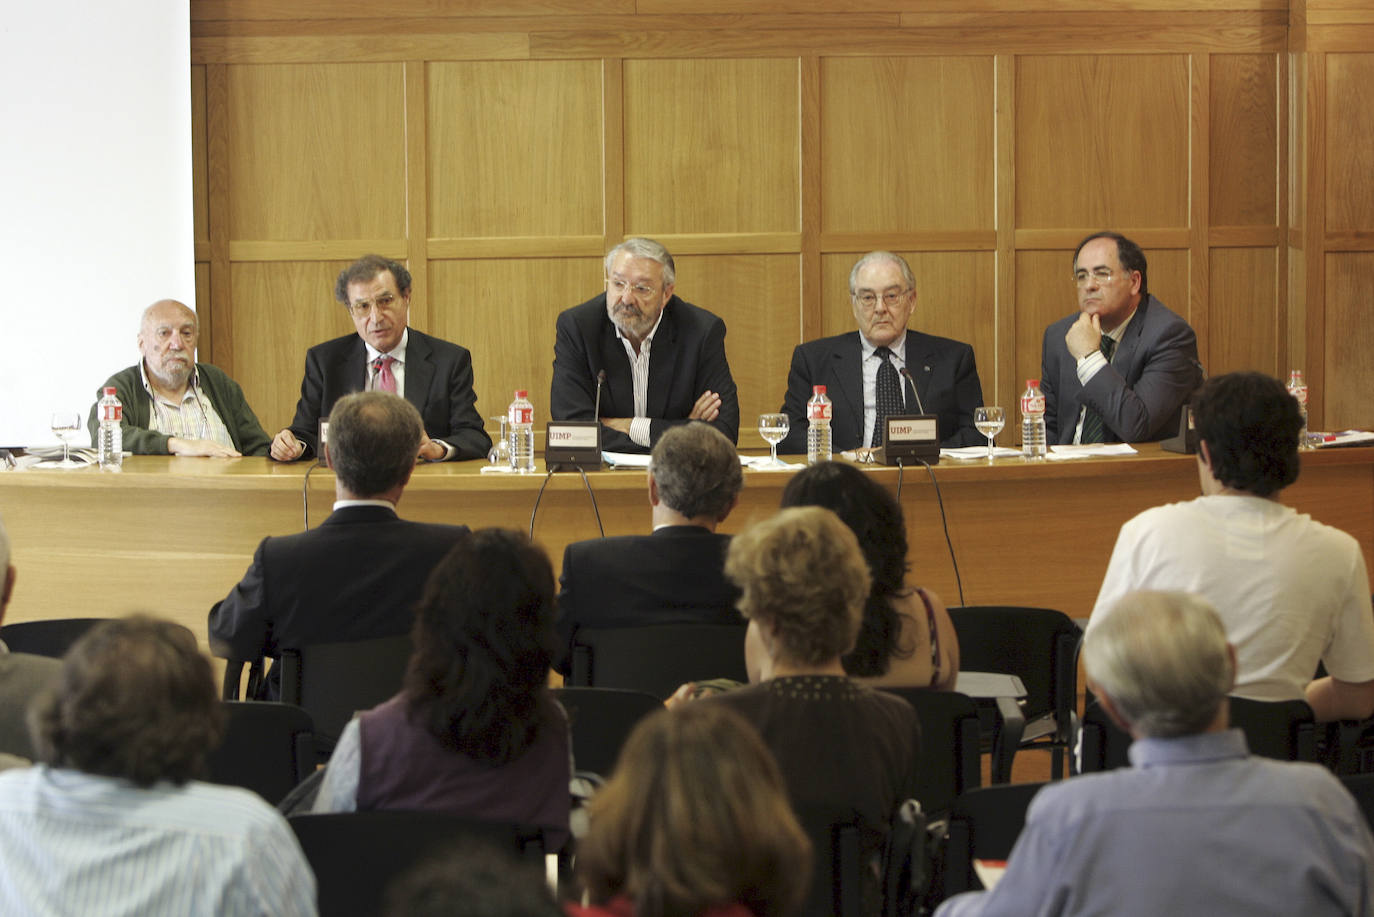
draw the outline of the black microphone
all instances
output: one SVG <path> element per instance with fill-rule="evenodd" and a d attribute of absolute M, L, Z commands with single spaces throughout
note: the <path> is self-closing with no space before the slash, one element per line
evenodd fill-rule
<path fill-rule="evenodd" d="M 900 374 L 905 378 L 916 401 L 918 409 L 918 413 L 925 414 L 923 406 L 912 377 L 907 367 L 903 366 L 900 370 Z"/>
<path fill-rule="evenodd" d="M 602 389 L 606 376 L 605 369 L 600 369 L 597 374 L 596 385 L 593 421 L 599 421 L 599 403 Z"/>

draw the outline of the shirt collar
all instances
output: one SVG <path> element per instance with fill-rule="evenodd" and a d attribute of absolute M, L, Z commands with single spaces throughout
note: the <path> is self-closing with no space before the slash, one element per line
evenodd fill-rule
<path fill-rule="evenodd" d="M 905 352 L 905 341 L 908 331 L 904 328 L 896 340 L 887 347 L 904 364 L 906 363 Z M 874 355 L 877 347 L 873 344 L 860 331 L 861 351 L 861 358 L 864 362 Z"/>
<path fill-rule="evenodd" d="M 651 345 L 652 340 L 660 326 L 667 309 L 667 303 L 661 312 L 654 326 L 643 339 L 640 346 L 641 350 L 646 345 Z M 633 345 L 625 335 L 621 331 L 618 325 L 612 322 L 612 326 L 618 339 L 624 344 L 633 347 Z"/>
<path fill-rule="evenodd" d="M 346 499 L 344 500 L 337 500 L 333 503 L 332 510 L 335 511 L 345 508 L 371 506 L 383 507 L 391 510 L 395 513 L 396 506 L 389 501 L 378 499 Z"/>
<path fill-rule="evenodd" d="M 1128 326 L 1140 309 L 1138 305 L 1126 319 L 1111 332 L 1104 332 L 1105 336 L 1110 338 L 1117 343 L 1120 343 Z"/>
<path fill-rule="evenodd" d="M 396 361 L 404 365 L 408 338 L 408 326 L 403 332 L 402 338 L 396 347 L 384 354 L 376 349 L 369 342 L 364 341 L 367 355 L 367 363 L 370 364 L 381 356 L 390 356 Z"/>
<path fill-rule="evenodd" d="M 1233 728 L 1222 731 L 1167 738 L 1139 738 L 1129 747 L 1128 756 L 1133 766 L 1141 768 L 1182 764 L 1204 763 L 1228 759 L 1245 758 L 1249 753 L 1244 734 L 1240 729 Z"/>

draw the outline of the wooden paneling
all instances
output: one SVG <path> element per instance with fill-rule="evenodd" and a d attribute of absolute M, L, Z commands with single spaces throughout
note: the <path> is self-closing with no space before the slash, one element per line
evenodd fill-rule
<path fill-rule="evenodd" d="M 821 228 L 826 232 L 992 229 L 995 193 L 993 60 L 986 56 L 910 58 L 832 58 L 821 61 L 821 158 L 824 195 L 821 204 Z"/>
<path fill-rule="evenodd" d="M 1278 110 L 1277 56 L 1273 55 L 1212 55 L 1210 62 L 1210 183 L 1209 222 L 1214 226 L 1277 226 Z"/>
<path fill-rule="evenodd" d="M 1370 103 L 1370 91 L 1374 84 L 1374 52 L 1359 54 L 1326 54 L 1327 76 L 1326 164 L 1327 172 L 1326 227 L 1329 231 L 1374 231 L 1374 107 Z"/>
<path fill-rule="evenodd" d="M 1282 369 L 1277 363 L 1278 318 L 1276 312 L 1277 254 L 1275 249 L 1214 249 L 1209 253 L 1212 295 L 1209 305 L 1209 337 L 1206 350 L 1199 354 L 1209 375 L 1242 370 L 1257 371 L 1279 376 Z"/>
<path fill-rule="evenodd" d="M 1323 428 L 1327 429 L 1374 428 L 1374 403 L 1369 396 L 1374 390 L 1374 328 L 1367 305 L 1362 309 L 1328 309 L 1325 343 L 1325 383 L 1321 392 L 1317 393 L 1325 408 Z M 1326 288 L 1329 303 L 1367 303 L 1374 286 L 1374 253 L 1333 253 L 1326 256 Z"/>
<path fill-rule="evenodd" d="M 1016 95 L 1016 218 L 1018 227 L 1113 226 L 1152 227 L 1188 225 L 1189 175 L 1188 58 L 1174 55 L 1077 55 L 1073 56 L 1025 56 L 1018 60 Z"/>
<path fill-rule="evenodd" d="M 625 226 L 628 234 L 794 232 L 800 231 L 799 174 L 799 72 L 796 60 L 627 60 L 624 65 Z"/>
<path fill-rule="evenodd" d="M 207 148 L 206 125 L 206 67 L 194 65 L 191 69 L 191 91 L 192 121 L 191 146 L 192 154 L 194 239 L 197 243 L 209 241 L 208 217 Z"/>
<path fill-rule="evenodd" d="M 484 62 L 430 63 L 428 71 L 429 236 L 440 237 L 482 237 L 600 235 L 602 231 L 602 82 L 600 65 L 594 61 L 546 62 Z"/>
<path fill-rule="evenodd" d="M 304 240 L 403 237 L 405 233 L 405 119 L 402 67 L 389 64 L 321 64 L 305 65 L 235 66 L 228 70 L 228 147 L 226 167 L 230 178 L 230 234 L 234 240 Z"/>

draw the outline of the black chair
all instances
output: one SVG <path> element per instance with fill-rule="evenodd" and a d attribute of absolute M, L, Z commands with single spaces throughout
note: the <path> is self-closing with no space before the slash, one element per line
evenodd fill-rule
<path fill-rule="evenodd" d="M 1065 752 L 1071 747 L 1076 730 L 1077 652 L 1082 632 L 1070 617 L 1053 609 L 1011 606 L 958 606 L 948 609 L 959 639 L 961 669 L 1018 675 L 1027 691 L 1024 705 L 1025 727 L 1019 747 L 1049 749 L 1052 754 L 1052 777 L 1062 777 Z"/>
<path fill-rule="evenodd" d="M 973 861 L 980 859 L 1006 860 L 1025 825 L 1026 812 L 1034 797 L 1046 783 L 1001 785 L 971 790 L 956 799 L 950 809 L 947 831 L 937 872 L 938 880 L 932 888 L 932 897 L 941 900 L 957 893 L 981 887 L 974 872 Z"/>
<path fill-rule="evenodd" d="M 981 784 L 980 750 L 980 726 L 978 708 L 974 700 L 960 693 L 918 688 L 887 687 L 883 689 L 902 697 L 915 709 L 919 724 L 920 771 L 915 795 L 927 816 L 935 816 L 947 809 L 955 797 Z"/>
<path fill-rule="evenodd" d="M 107 619 L 101 618 L 64 618 L 19 622 L 0 626 L 0 638 L 12 652 L 59 658 L 63 657 L 72 644 L 94 626 Z"/>
<path fill-rule="evenodd" d="M 568 685 L 575 687 L 608 687 L 642 691 L 666 700 L 682 683 L 720 678 L 747 681 L 744 653 L 745 625 L 656 624 L 636 627 L 614 628 L 579 628 L 574 635 Z"/>
<path fill-rule="evenodd" d="M 567 713 L 569 720 L 575 769 L 608 777 L 613 769 L 622 746 L 637 723 L 646 716 L 663 708 L 662 701 L 647 693 L 621 689 L 587 687 L 560 688 L 552 692 Z"/>
<path fill-rule="evenodd" d="M 316 748 L 323 755 L 331 751 L 343 729 L 356 712 L 368 709 L 390 698 L 400 690 L 412 648 L 409 634 L 348 642 L 317 644 L 296 649 L 283 649 L 278 664 L 281 668 L 281 702 L 299 705 L 309 713 L 315 725 Z"/>
<path fill-rule="evenodd" d="M 850 814 L 837 813 L 827 810 L 808 811 L 804 809 L 797 812 L 798 819 L 811 841 L 813 849 L 812 871 L 808 893 L 800 912 L 803 917 L 858 917 L 864 913 L 863 892 L 865 881 L 862 848 L 863 830 Z M 875 877 L 868 880 L 876 894 L 882 891 Z"/>
<path fill-rule="evenodd" d="M 320 917 L 375 917 L 380 913 L 383 895 L 389 883 L 425 859 L 469 841 L 487 842 L 542 868 L 544 853 L 543 831 L 536 827 L 486 822 L 441 813 L 417 811 L 368 811 L 341 814 L 297 815 L 288 819 L 317 879 Z"/>
<path fill-rule="evenodd" d="M 227 720 L 224 741 L 208 758 L 209 778 L 212 782 L 244 787 L 256 792 L 274 806 L 281 801 L 287 793 L 314 770 L 315 760 L 313 725 L 309 714 L 299 707 L 285 703 L 221 701 Z"/>

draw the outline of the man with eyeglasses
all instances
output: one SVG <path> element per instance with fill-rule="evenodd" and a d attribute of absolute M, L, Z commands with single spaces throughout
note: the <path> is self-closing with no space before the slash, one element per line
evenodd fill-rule
<path fill-rule="evenodd" d="M 973 426 L 973 410 L 984 402 L 972 347 L 964 343 L 907 329 L 916 300 L 914 275 L 904 257 L 887 251 L 873 251 L 860 258 L 849 273 L 850 300 L 858 330 L 801 344 L 794 349 L 782 411 L 789 416 L 789 433 L 779 446 L 779 452 L 806 452 L 808 426 L 806 406 L 815 385 L 825 385 L 832 404 L 832 446 L 837 452 L 882 445 L 883 421 L 889 414 L 937 414 L 941 444 L 949 448 L 986 442 Z"/>
<path fill-rule="evenodd" d="M 737 391 L 725 354 L 725 324 L 719 317 L 675 295 L 675 264 L 666 248 L 650 238 L 631 238 L 614 247 L 605 257 L 606 291 L 561 313 L 557 320 L 550 409 L 553 420 L 600 420 L 603 450 L 646 454 L 668 428 L 695 420 L 711 424 L 735 444 L 738 440 L 739 414 Z M 596 407 L 598 379 L 601 383 L 599 414 Z"/>
<path fill-rule="evenodd" d="M 114 387 L 123 408 L 122 447 L 133 454 L 172 454 L 186 456 L 237 457 L 241 455 L 267 455 L 270 441 L 237 383 L 217 367 L 195 361 L 199 329 L 198 315 L 183 303 L 168 299 L 152 303 L 143 313 L 137 338 L 141 361 L 111 376 L 97 392 L 87 419 L 93 445 L 98 433 L 97 405 L 104 387 Z"/>
<path fill-rule="evenodd" d="M 338 275 L 334 295 L 350 316 L 357 332 L 331 340 L 308 349 L 301 391 L 293 422 L 273 437 L 270 455 L 278 461 L 292 461 L 317 454 L 319 423 L 341 396 L 361 390 L 391 392 L 402 396 L 420 411 L 425 431 L 416 460 L 439 461 L 486 458 L 492 444 L 476 408 L 471 355 L 466 348 L 408 328 L 411 277 L 405 266 L 373 253 L 362 257 Z"/>
<path fill-rule="evenodd" d="M 1047 439 L 1051 443 L 1147 442 L 1178 434 L 1180 411 L 1202 379 L 1195 334 L 1187 322 L 1148 292 L 1146 258 L 1137 244 L 1115 232 L 1097 232 L 1085 238 L 1076 248 L 1073 274 L 1080 312 L 1053 323 L 1045 331 L 1042 352 L 1041 388 L 1045 397 Z"/>

